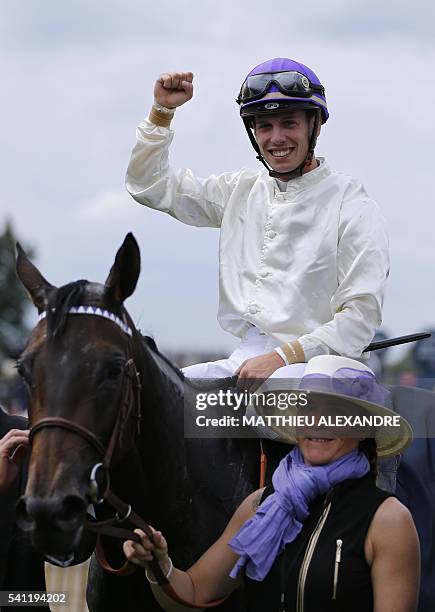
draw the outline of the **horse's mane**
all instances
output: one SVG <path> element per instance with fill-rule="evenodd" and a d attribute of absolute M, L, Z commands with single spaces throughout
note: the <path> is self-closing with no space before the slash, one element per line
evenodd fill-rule
<path fill-rule="evenodd" d="M 62 335 L 65 327 L 68 311 L 71 306 L 78 306 L 84 304 L 84 300 L 86 291 L 87 280 L 80 280 L 72 282 L 57 289 L 53 292 L 48 301 L 47 308 L 47 339 L 52 340 Z"/>
<path fill-rule="evenodd" d="M 147 336 L 141 336 L 142 343 L 143 343 L 148 351 L 150 350 L 162 359 L 170 368 L 181 380 L 185 379 L 184 375 L 181 370 L 174 365 L 170 360 L 170 359 L 160 352 L 155 341 L 153 337 Z"/>

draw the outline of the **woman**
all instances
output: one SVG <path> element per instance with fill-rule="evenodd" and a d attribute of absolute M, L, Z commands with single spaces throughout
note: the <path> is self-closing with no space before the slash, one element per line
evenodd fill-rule
<path fill-rule="evenodd" d="M 153 544 L 140 529 L 141 544 L 128 541 L 123 546 L 128 560 L 146 568 L 154 555 L 177 594 L 187 601 L 202 604 L 227 596 L 244 580 L 248 612 L 343 610 L 347 612 L 414 612 L 417 606 L 419 575 L 419 543 L 411 514 L 397 499 L 375 486 L 376 455 L 397 454 L 411 442 L 410 427 L 403 418 L 395 429 L 376 429 L 365 439 L 331 427 L 295 430 L 275 426 L 282 439 L 298 444 L 281 462 L 273 477 L 273 486 L 255 492 L 248 496 L 236 511 L 222 535 L 187 572 L 172 567 L 166 541 L 161 533 L 155 531 Z M 333 403 L 340 406 L 340 413 L 386 416 L 394 414 L 381 405 L 382 388 L 377 385 L 372 372 L 359 362 L 336 356 L 314 357 L 307 365 L 298 389 L 309 390 L 310 405 L 317 416 Z M 165 610 L 179 610 L 156 584 L 152 584 L 154 593 Z M 147 569 L 148 581 L 156 583 L 151 572 Z"/>

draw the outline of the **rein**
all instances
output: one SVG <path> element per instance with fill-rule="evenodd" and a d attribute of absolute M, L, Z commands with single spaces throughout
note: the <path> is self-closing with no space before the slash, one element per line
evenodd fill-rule
<path fill-rule="evenodd" d="M 57 427 L 74 433 L 88 442 L 103 458 L 102 463 L 96 463 L 91 472 L 89 494 L 91 502 L 96 504 L 107 503 L 117 511 L 115 517 L 104 520 L 88 519 L 85 523 L 85 529 L 98 535 L 95 552 L 98 561 L 105 571 L 115 575 L 126 576 L 133 574 L 138 566 L 127 561 L 118 569 L 111 567 L 104 552 L 101 540 L 102 534 L 124 540 L 129 539 L 141 543 L 140 536 L 132 530 L 119 526 L 126 522 L 144 531 L 151 541 L 154 541 L 152 529 L 129 505 L 116 496 L 110 488 L 109 474 L 115 450 L 122 447 L 123 437 L 125 427 L 133 417 L 137 421 L 136 430 L 140 434 L 141 410 L 140 392 L 141 388 L 140 377 L 133 360 L 131 346 L 132 331 L 127 323 L 106 310 L 92 307 L 70 307 L 67 314 L 82 314 L 99 316 L 111 321 L 129 336 L 127 356 L 122 378 L 120 407 L 107 448 L 92 431 L 68 419 L 61 417 L 45 417 L 36 422 L 30 429 L 29 438 L 31 443 L 36 433 L 47 427 Z M 181 598 L 172 587 L 157 561 L 154 557 L 149 563 L 157 583 L 168 596 L 180 604 L 196 609 L 202 609 L 217 606 L 227 599 L 227 597 L 205 604 L 199 605 Z M 98 481 L 99 469 L 107 477 L 102 495 L 100 491 L 101 487 Z M 128 449 L 133 446 L 134 437 L 128 443 Z M 46 312 L 40 314 L 40 320 L 45 318 Z"/>

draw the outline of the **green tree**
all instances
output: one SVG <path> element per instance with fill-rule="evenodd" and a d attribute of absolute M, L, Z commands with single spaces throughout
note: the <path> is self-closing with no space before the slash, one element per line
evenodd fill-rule
<path fill-rule="evenodd" d="M 0 359 L 9 358 L 16 358 L 22 349 L 29 331 L 26 322 L 26 311 L 30 304 L 24 289 L 15 272 L 15 263 L 16 251 L 15 246 L 17 239 L 11 222 L 7 220 L 3 231 L 0 235 Z M 27 253 L 32 254 L 30 249 L 26 249 Z"/>

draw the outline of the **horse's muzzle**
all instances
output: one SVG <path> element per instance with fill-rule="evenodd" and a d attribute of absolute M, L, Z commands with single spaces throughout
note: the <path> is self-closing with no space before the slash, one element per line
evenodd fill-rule
<path fill-rule="evenodd" d="M 76 495 L 67 495 L 63 497 L 40 498 L 31 496 L 22 496 L 17 505 L 16 513 L 18 526 L 30 535 L 33 545 L 43 553 L 51 555 L 65 555 L 71 553 L 79 543 L 84 524 L 86 513 L 86 502 L 80 497 Z"/>

